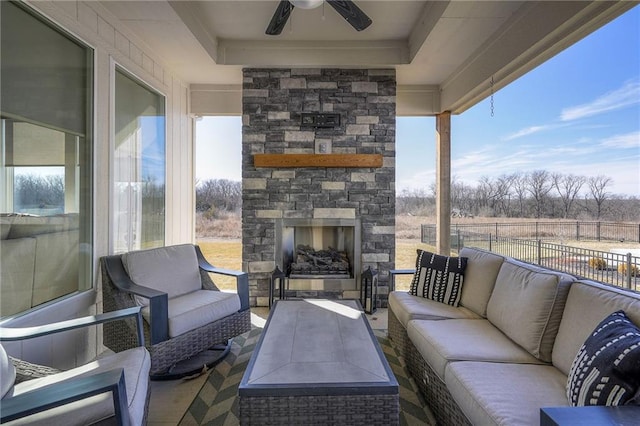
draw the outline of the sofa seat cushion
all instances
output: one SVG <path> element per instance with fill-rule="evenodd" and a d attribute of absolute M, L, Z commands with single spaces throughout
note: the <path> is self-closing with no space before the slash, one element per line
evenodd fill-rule
<path fill-rule="evenodd" d="M 467 264 L 465 272 L 465 281 L 461 295 L 460 305 L 469 309 L 481 316 L 486 318 L 487 305 L 495 284 L 496 278 L 505 259 L 506 258 L 498 254 L 475 248 L 465 247 L 460 251 L 459 256 L 467 258 Z"/>
<path fill-rule="evenodd" d="M 460 306 L 456 307 L 421 297 L 412 295 L 407 292 L 395 291 L 390 293 L 388 301 L 389 307 L 394 313 L 403 326 L 406 328 L 409 321 L 413 319 L 429 319 L 433 320 L 455 318 L 479 319 L 481 317 L 468 309 Z"/>
<path fill-rule="evenodd" d="M 195 247 L 191 244 L 179 245 L 129 252 L 122 255 L 122 262 L 131 280 L 140 285 L 166 293 L 171 298 L 198 290 L 202 288 L 198 262 Z M 148 306 L 148 299 L 136 296 L 136 302 L 141 306 Z"/>
<path fill-rule="evenodd" d="M 480 361 L 505 363 L 542 364 L 539 360 L 508 338 L 488 321 L 484 319 L 450 319 L 438 321 L 418 320 L 410 320 L 407 327 L 408 337 L 425 360 L 443 381 L 447 364 L 456 361 Z"/>
<path fill-rule="evenodd" d="M 568 406 L 565 388 L 567 377 L 551 365 L 491 363 L 469 361 L 449 363 L 445 373 L 445 383 L 453 398 L 472 424 L 486 426 L 491 425 L 528 426 L 540 424 L 540 408 L 554 406 Z"/>
<path fill-rule="evenodd" d="M 206 325 L 230 315 L 240 310 L 240 297 L 235 293 L 228 293 L 219 291 L 207 290 L 199 290 L 169 299 L 168 304 L 168 326 L 170 339 L 184 333 Z M 142 309 L 142 316 L 148 321 L 150 321 L 150 308 L 146 307 Z"/>
<path fill-rule="evenodd" d="M 109 355 L 79 367 L 49 376 L 30 380 L 16 384 L 13 389 L 13 395 L 18 395 L 75 377 L 84 377 L 118 368 L 123 368 L 125 373 L 125 380 L 129 412 L 132 425 L 141 425 L 143 421 L 149 381 L 149 374 L 151 362 L 149 352 L 143 347 L 138 347 Z M 112 393 L 105 393 L 36 414 L 8 423 L 8 425 L 28 424 L 33 425 L 88 425 L 113 416 L 114 412 Z"/>
<path fill-rule="evenodd" d="M 526 349 L 533 355 L 546 362 L 551 362 L 551 354 L 555 338 L 559 327 L 570 286 L 574 280 L 572 276 L 548 270 L 508 258 L 502 265 L 487 307 L 487 318 L 497 327 L 511 339 Z"/>
<path fill-rule="evenodd" d="M 583 344 L 599 323 L 610 314 L 622 309 L 634 324 L 640 325 L 640 294 L 603 284 L 587 280 L 582 280 L 574 283 L 571 287 L 553 350 L 553 364 L 563 372 L 568 375 L 576 355 Z"/>

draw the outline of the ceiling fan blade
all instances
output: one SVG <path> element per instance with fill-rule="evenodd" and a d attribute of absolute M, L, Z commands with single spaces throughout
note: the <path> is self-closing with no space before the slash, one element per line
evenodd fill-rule
<path fill-rule="evenodd" d="M 357 6 L 350 0 L 326 0 L 344 19 L 358 31 L 361 31 L 367 28 L 373 21 Z"/>
<path fill-rule="evenodd" d="M 288 0 L 281 0 L 265 32 L 268 35 L 279 35 L 282 31 L 294 7 Z"/>

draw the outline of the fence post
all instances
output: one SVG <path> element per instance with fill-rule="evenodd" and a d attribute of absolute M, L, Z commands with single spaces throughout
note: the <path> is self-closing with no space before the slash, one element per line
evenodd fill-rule
<path fill-rule="evenodd" d="M 495 237 L 497 241 L 498 233 L 498 224 L 496 221 L 495 226 Z"/>
<path fill-rule="evenodd" d="M 580 222 L 578 221 L 576 221 L 576 241 L 579 241 L 580 239 Z"/>
<path fill-rule="evenodd" d="M 535 238 L 538 239 L 539 239 L 538 230 L 538 223 L 536 220 L 535 225 Z"/>
<path fill-rule="evenodd" d="M 632 259 L 632 255 L 629 251 L 627 254 L 626 267 L 627 265 L 626 272 L 626 277 L 627 287 L 628 289 L 632 289 L 632 284 L 631 286 L 632 280 L 632 273 L 635 272 L 632 268 Z"/>
<path fill-rule="evenodd" d="M 537 264 L 540 265 L 541 265 L 541 259 L 542 255 L 541 250 L 541 241 L 539 238 L 537 241 Z"/>
<path fill-rule="evenodd" d="M 487 234 L 489 235 L 489 251 L 492 251 L 492 235 L 491 233 Z"/>
<path fill-rule="evenodd" d="M 600 241 L 601 239 L 601 223 L 599 220 L 597 223 L 597 241 Z"/>

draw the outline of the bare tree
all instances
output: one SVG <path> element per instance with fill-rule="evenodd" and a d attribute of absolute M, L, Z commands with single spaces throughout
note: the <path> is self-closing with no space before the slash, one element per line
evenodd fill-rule
<path fill-rule="evenodd" d="M 587 182 L 589 187 L 590 193 L 595 202 L 596 206 L 596 216 L 597 220 L 600 220 L 603 210 L 603 206 L 605 201 L 609 198 L 610 194 L 607 190 L 608 186 L 613 183 L 612 179 L 603 175 L 597 175 L 589 178 Z"/>
<path fill-rule="evenodd" d="M 541 218 L 543 213 L 547 197 L 552 188 L 552 183 L 550 173 L 545 170 L 537 170 L 528 174 L 527 179 L 527 190 L 531 195 L 534 201 L 535 205 L 534 205 L 537 218 Z"/>
<path fill-rule="evenodd" d="M 397 203 L 397 211 L 400 213 L 414 214 L 418 215 L 425 214 L 435 203 L 434 197 L 424 189 L 404 189 L 398 198 Z"/>
<path fill-rule="evenodd" d="M 509 215 L 509 207 L 512 188 L 514 181 L 515 175 L 502 175 L 498 177 L 495 181 L 496 194 L 495 199 L 495 205 L 494 209 L 496 214 L 503 214 L 507 216 Z"/>
<path fill-rule="evenodd" d="M 208 211 L 214 206 L 216 210 L 225 211 L 236 211 L 241 207 L 242 199 L 241 183 L 237 181 L 232 181 L 224 179 L 211 179 L 199 183 L 196 189 L 196 211 Z"/>
<path fill-rule="evenodd" d="M 553 186 L 556 190 L 561 200 L 563 208 L 563 218 L 568 218 L 572 206 L 581 189 L 586 181 L 586 178 L 582 176 L 578 176 L 571 174 L 565 175 L 558 173 L 553 173 L 552 178 Z"/>
<path fill-rule="evenodd" d="M 519 208 L 519 212 L 517 215 L 520 217 L 525 217 L 525 207 L 527 188 L 527 178 L 526 174 L 520 173 L 515 173 L 512 177 L 512 188 L 517 198 Z"/>

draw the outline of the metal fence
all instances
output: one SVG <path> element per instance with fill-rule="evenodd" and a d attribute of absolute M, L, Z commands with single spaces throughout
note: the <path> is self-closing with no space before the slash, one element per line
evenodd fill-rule
<path fill-rule="evenodd" d="M 581 248 L 545 241 L 541 238 L 532 239 L 507 236 L 497 236 L 491 233 L 476 233 L 460 228 L 452 229 L 451 240 L 452 250 L 458 251 L 465 246 L 471 246 L 481 248 L 507 256 L 570 274 L 582 278 L 592 279 L 628 289 L 640 290 L 640 255 L 620 250 L 609 252 Z M 422 242 L 431 245 L 435 245 L 435 225 L 422 225 Z M 619 241 L 623 238 L 611 238 L 611 240 Z M 590 229 L 585 226 L 579 229 Z"/>
<path fill-rule="evenodd" d="M 504 237 L 514 237 L 546 240 L 551 239 L 585 241 L 613 241 L 640 242 L 640 224 L 608 222 L 589 222 L 571 221 L 555 222 L 533 221 L 535 222 L 506 223 L 452 224 L 451 229 L 452 235 L 460 232 L 486 235 L 491 233 L 495 238 Z M 422 225 L 422 233 L 423 237 L 432 235 L 435 242 L 435 225 Z"/>

